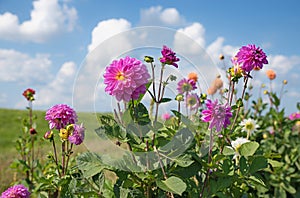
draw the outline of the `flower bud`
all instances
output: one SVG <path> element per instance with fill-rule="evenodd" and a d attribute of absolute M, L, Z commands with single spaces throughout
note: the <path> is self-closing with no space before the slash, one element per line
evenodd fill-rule
<path fill-rule="evenodd" d="M 179 101 L 179 102 L 184 100 L 183 95 L 182 94 L 178 94 L 175 99 L 175 100 Z"/>
<path fill-rule="evenodd" d="M 145 56 L 144 59 L 145 62 L 150 63 L 154 62 L 154 61 L 153 57 L 147 56 Z"/>
<path fill-rule="evenodd" d="M 286 84 L 289 82 L 287 80 L 283 80 L 283 84 L 287 85 Z"/>
<path fill-rule="evenodd" d="M 224 55 L 222 54 L 220 54 L 219 57 L 220 60 L 224 60 Z"/>
<path fill-rule="evenodd" d="M 194 81 L 195 82 L 199 81 L 198 80 L 198 75 L 196 74 L 198 73 L 192 72 L 188 74 L 188 79 L 190 79 Z"/>
<path fill-rule="evenodd" d="M 47 139 L 53 139 L 53 131 L 51 130 L 49 131 L 48 131 L 44 134 L 44 138 Z"/>
<path fill-rule="evenodd" d="M 68 140 L 69 135 L 70 135 L 67 129 L 62 128 L 61 130 L 60 128 L 60 132 L 59 135 L 61 138 L 61 140 L 66 141 L 64 140 Z"/>
<path fill-rule="evenodd" d="M 37 134 L 37 130 L 36 132 L 35 128 L 31 128 L 30 130 L 30 134 L 33 135 Z"/>

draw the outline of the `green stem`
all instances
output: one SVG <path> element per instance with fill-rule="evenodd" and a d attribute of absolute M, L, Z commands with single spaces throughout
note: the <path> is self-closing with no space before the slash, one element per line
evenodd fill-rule
<path fill-rule="evenodd" d="M 67 173 L 69 162 L 70 157 L 72 153 L 73 143 L 71 143 L 70 150 L 69 148 L 67 154 L 66 167 L 65 172 Z M 67 148 L 69 144 L 69 143 L 68 141 L 67 144 Z"/>
<path fill-rule="evenodd" d="M 58 163 L 57 151 L 54 139 L 52 141 L 54 153 L 55 164 L 56 164 L 59 176 L 60 178 L 61 176 L 60 169 Z"/>
<path fill-rule="evenodd" d="M 213 129 L 211 129 L 210 132 L 210 139 L 209 146 L 208 161 L 208 165 L 210 165 L 212 158 L 213 141 Z M 208 180 L 209 182 L 209 177 L 210 169 L 209 167 L 206 173 L 205 178 L 202 189 L 200 194 L 200 198 L 202 198 L 204 193 L 204 191 L 207 185 Z"/>
<path fill-rule="evenodd" d="M 66 148 L 65 147 L 66 145 L 64 140 L 62 143 L 62 176 L 66 175 L 65 174 L 65 162 L 66 158 L 65 160 Z"/>
<path fill-rule="evenodd" d="M 243 101 L 245 94 L 246 88 L 247 90 L 247 85 L 249 77 L 248 77 L 250 73 L 251 72 L 249 72 L 246 77 L 244 84 L 244 87 L 242 93 L 242 99 L 241 97 L 242 101 Z M 240 111 L 241 106 L 239 106 L 235 115 L 233 123 L 231 126 L 230 131 L 232 131 L 234 126 L 235 126 L 237 119 L 238 116 Z"/>

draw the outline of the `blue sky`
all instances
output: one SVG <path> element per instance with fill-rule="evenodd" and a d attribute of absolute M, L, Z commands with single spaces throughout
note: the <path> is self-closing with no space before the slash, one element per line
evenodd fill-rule
<path fill-rule="evenodd" d="M 225 54 L 226 58 L 232 57 L 241 46 L 252 43 L 262 47 L 268 56 L 270 64 L 265 66 L 266 69 L 271 68 L 277 72 L 277 79 L 273 84 L 274 91 L 280 92 L 282 79 L 287 79 L 288 83 L 286 87 L 287 92 L 284 96 L 282 105 L 286 107 L 288 113 L 296 112 L 296 103 L 300 101 L 300 90 L 299 86 L 300 70 L 300 41 L 299 37 L 300 27 L 299 1 L 242 1 L 234 0 L 230 1 L 162 0 L 99 1 L 83 0 L 39 0 L 35 1 L 23 0 L 0 0 L 0 107 L 9 108 L 25 108 L 26 102 L 21 94 L 28 86 L 37 90 L 35 109 L 46 109 L 57 103 L 66 103 L 71 105 L 76 100 L 84 101 L 85 106 L 78 103 L 79 110 L 91 110 L 91 106 L 85 105 L 92 102 L 86 99 L 95 95 L 94 91 L 104 87 L 89 81 L 90 75 L 101 76 L 105 65 L 100 68 L 93 65 L 93 72 L 84 74 L 88 68 L 88 60 L 86 56 L 105 40 L 109 40 L 110 47 L 121 48 L 127 45 L 120 37 L 120 43 L 115 43 L 111 37 L 121 32 L 128 31 L 137 27 L 150 26 L 170 27 L 175 35 L 178 30 L 190 37 L 208 53 L 215 67 L 221 66 L 218 57 L 220 53 Z M 261 83 L 268 83 L 263 70 L 256 74 L 252 84 L 258 88 Z M 97 106 L 101 106 L 101 101 L 110 98 L 100 89 L 96 94 L 98 98 Z M 105 54 L 102 49 L 107 47 L 102 45 L 99 53 Z M 161 35 L 157 34 L 150 37 L 158 39 Z M 75 91 L 79 90 L 81 94 L 74 94 L 73 87 Z M 116 56 L 116 51 L 112 54 L 106 54 Z M 126 42 L 133 41 L 127 38 Z M 99 58 L 99 64 L 103 63 Z"/>

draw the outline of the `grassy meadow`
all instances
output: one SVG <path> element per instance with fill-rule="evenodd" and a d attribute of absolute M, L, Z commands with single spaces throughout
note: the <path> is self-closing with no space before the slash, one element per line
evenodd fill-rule
<path fill-rule="evenodd" d="M 22 110 L 10 109 L 0 109 L 0 148 L 1 153 L 0 156 L 0 194 L 15 181 L 17 181 L 22 175 L 18 174 L 14 169 L 10 168 L 10 164 L 15 160 L 20 158 L 19 154 L 15 148 L 15 144 L 18 137 L 22 135 L 22 123 L 24 118 L 28 118 L 28 112 L 26 109 Z M 36 143 L 35 149 L 37 157 L 41 160 L 46 159 L 46 154 L 52 150 L 52 145 L 48 141 L 43 139 L 43 135 L 49 130 L 48 123 L 44 118 L 45 116 L 45 111 L 41 111 L 33 110 L 33 114 L 37 118 L 33 121 L 36 125 L 37 135 L 38 139 Z M 97 122 L 94 121 L 95 117 L 90 113 L 78 113 L 79 124 L 81 122 L 87 123 L 89 119 L 92 124 L 87 124 L 95 129 L 97 126 Z M 74 153 L 82 152 L 87 150 L 84 144 L 74 147 Z"/>

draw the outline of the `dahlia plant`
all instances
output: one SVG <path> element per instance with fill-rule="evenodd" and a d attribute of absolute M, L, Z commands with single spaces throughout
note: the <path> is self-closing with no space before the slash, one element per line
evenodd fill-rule
<path fill-rule="evenodd" d="M 117 146 L 125 150 L 121 157 L 116 159 L 109 155 L 94 153 L 85 153 L 77 158 L 80 170 L 89 178 L 98 178 L 102 182 L 96 186 L 101 190 L 103 196 L 118 197 L 244 197 L 294 195 L 296 186 L 292 184 L 288 186 L 285 180 L 283 184 L 278 184 L 273 174 L 281 174 L 282 160 L 275 148 L 269 151 L 261 144 L 265 142 L 269 145 L 273 140 L 269 136 L 281 136 L 274 131 L 290 130 L 295 119 L 299 119 L 296 114 L 290 115 L 290 120 L 283 116 L 283 110 L 279 113 L 279 104 L 277 94 L 270 91 L 267 95 L 272 102 L 268 113 L 264 112 L 268 104 L 264 103 L 261 98 L 253 102 L 250 109 L 248 103 L 251 97 L 250 73 L 262 68 L 268 62 L 267 57 L 263 50 L 253 44 L 242 47 L 232 59 L 232 66 L 227 70 L 228 88 L 226 92 L 224 88 L 225 84 L 219 74 L 210 87 L 211 93 L 201 92 L 197 73 L 193 71 L 189 75 L 178 80 L 174 75 L 165 76 L 165 71 L 174 67 L 180 69 L 180 59 L 170 47 L 163 46 L 157 66 L 154 58 L 150 56 L 145 56 L 145 64 L 133 57 L 127 57 L 114 60 L 105 70 L 104 77 L 105 91 L 116 99 L 117 106 L 112 115 L 99 115 L 100 125 L 96 132 L 99 136 L 111 139 Z M 159 106 L 173 102 L 177 103 L 177 109 L 171 109 L 172 115 L 167 112 L 159 112 Z M 166 96 L 165 88 L 171 84 L 177 86 L 177 96 Z M 113 181 L 103 175 L 106 171 L 114 173 L 116 177 Z M 273 122 L 280 122 L 275 125 L 270 123 L 266 124 L 263 116 L 272 117 Z M 243 85 L 241 93 L 237 92 L 237 84 L 243 77 Z M 218 89 L 222 98 L 213 100 L 210 96 L 216 94 Z M 266 127 L 273 126 L 272 131 L 265 137 Z M 149 107 L 143 103 L 150 98 Z M 288 148 L 282 154 L 287 152 Z"/>
<path fill-rule="evenodd" d="M 112 140 L 118 150 L 105 153 L 85 152 L 76 158 L 77 166 L 70 166 L 71 157 L 73 146 L 82 144 L 85 136 L 85 130 L 82 124 L 77 124 L 77 114 L 70 106 L 63 104 L 55 105 L 46 112 L 45 118 L 49 123 L 49 131 L 45 133 L 44 138 L 52 143 L 53 152 L 40 180 L 40 186 L 33 191 L 40 195 L 68 197 L 299 197 L 300 145 L 300 102 L 293 114 L 286 116 L 280 105 L 288 81 L 283 81 L 280 93 L 275 93 L 272 88 L 272 83 L 268 88 L 265 84 L 260 87 L 258 98 L 253 99 L 252 74 L 261 70 L 268 61 L 264 51 L 254 45 L 242 46 L 226 68 L 225 57 L 221 54 L 220 59 L 225 65 L 224 78 L 218 73 L 208 89 L 204 90 L 197 73 L 193 71 L 179 79 L 168 71 L 181 68 L 179 56 L 170 48 L 163 45 L 160 56 L 156 59 L 150 56 L 145 56 L 144 61 L 128 56 L 113 60 L 106 68 L 103 75 L 106 93 L 116 100 L 116 106 L 111 113 L 99 115 L 99 128 L 94 130 L 100 138 Z M 271 81 L 275 81 L 276 73 L 268 71 L 265 76 Z M 171 85 L 175 86 L 175 94 L 170 96 L 166 90 Z M 58 152 L 55 137 L 59 139 L 61 152 Z M 27 91 L 24 96 L 31 101 L 32 97 Z M 171 103 L 175 108 L 164 110 Z M 20 192 L 28 192 L 20 187 Z M 8 192 L 17 192 L 17 190 L 8 190 Z M 222 81 L 228 78 L 228 82 Z"/>

